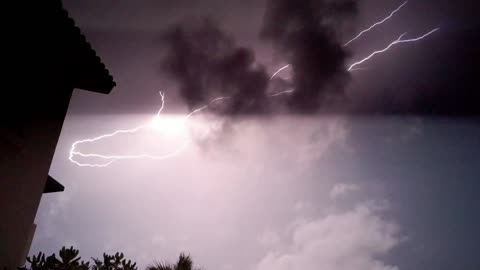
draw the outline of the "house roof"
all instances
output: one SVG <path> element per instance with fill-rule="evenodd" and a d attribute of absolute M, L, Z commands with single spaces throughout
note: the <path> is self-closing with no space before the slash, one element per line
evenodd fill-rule
<path fill-rule="evenodd" d="M 113 78 L 80 29 L 69 15 L 60 0 L 47 0 L 45 1 L 29 1 L 25 3 L 21 0 L 21 5 L 15 8 L 22 14 L 19 20 L 11 24 L 18 24 L 11 38 L 18 47 L 13 49 L 22 53 L 14 61 L 23 65 L 23 71 L 39 84 L 43 82 L 47 85 L 53 82 L 57 84 L 67 84 L 72 87 L 106 94 L 110 93 L 115 85 Z"/>
<path fill-rule="evenodd" d="M 71 58 L 73 65 L 73 71 L 78 76 L 75 76 L 75 87 L 77 88 L 104 93 L 109 93 L 116 84 L 113 79 L 108 70 L 103 63 L 79 28 L 75 24 L 74 20 L 69 16 L 68 12 L 64 9 L 60 0 L 53 1 L 56 8 L 52 8 L 52 17 L 58 21 L 58 30 L 59 34 L 65 38 L 66 51 Z"/>

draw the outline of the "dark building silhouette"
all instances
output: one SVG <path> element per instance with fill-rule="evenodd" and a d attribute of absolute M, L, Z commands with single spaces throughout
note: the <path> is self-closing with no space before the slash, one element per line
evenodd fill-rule
<path fill-rule="evenodd" d="M 0 270 L 5 267 L 13 269 L 24 264 L 36 227 L 34 220 L 42 194 L 64 190 L 63 186 L 48 175 L 50 167 L 72 92 L 76 88 L 107 94 L 111 91 L 115 84 L 108 71 L 59 1 L 48 0 L 46 1 L 19 1 L 3 6 L 3 12 L 9 21 L 6 32 L 3 33 L 2 42 L 3 87 L 0 97 L 1 118 L 0 129 Z"/>

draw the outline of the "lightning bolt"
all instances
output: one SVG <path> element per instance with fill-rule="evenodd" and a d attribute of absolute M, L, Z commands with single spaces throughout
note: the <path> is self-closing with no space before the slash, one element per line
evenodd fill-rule
<path fill-rule="evenodd" d="M 295 91 L 294 89 L 290 89 L 288 90 L 287 90 L 276 93 L 268 95 L 266 96 L 270 97 L 274 97 L 286 94 L 291 93 Z"/>
<path fill-rule="evenodd" d="M 362 70 L 366 70 L 368 68 L 356 67 L 370 60 L 377 55 L 381 54 L 386 52 L 396 45 L 404 43 L 408 43 L 415 42 L 419 41 L 429 36 L 439 30 L 441 28 L 436 28 L 421 36 L 416 38 L 406 39 L 402 39 L 407 33 L 402 34 L 399 38 L 390 43 L 386 48 L 379 50 L 375 51 L 368 56 L 350 65 L 350 67 L 346 71 L 351 72 Z M 272 79 L 281 72 L 291 66 L 288 63 L 277 70 L 271 77 Z M 296 90 L 292 89 L 269 95 L 271 97 L 279 96 L 285 94 L 291 93 Z"/>
<path fill-rule="evenodd" d="M 290 67 L 290 64 L 287 64 L 281 67 L 275 72 L 274 73 L 271 77 L 270 80 L 274 79 L 278 74 L 289 67 Z"/>
<path fill-rule="evenodd" d="M 137 155 L 106 155 L 95 153 L 84 153 L 76 149 L 82 144 L 91 143 L 96 142 L 122 134 L 133 134 L 148 129 L 153 131 L 161 118 L 165 103 L 165 96 L 163 92 L 159 92 L 161 99 L 161 106 L 151 121 L 130 129 L 117 130 L 110 133 L 87 139 L 75 141 L 72 145 L 69 152 L 69 160 L 73 163 L 81 167 L 106 167 L 119 160 L 148 159 L 158 160 L 171 158 L 179 154 L 191 144 L 192 139 L 185 139 L 177 149 L 162 155 L 141 154 Z M 399 44 L 416 42 L 425 38 L 439 30 L 439 28 L 435 28 L 429 32 L 417 38 L 403 39 L 406 33 L 401 35 L 387 46 L 383 49 L 375 51 L 366 57 L 350 65 L 347 71 L 352 72 L 358 70 L 366 69 L 358 66 L 370 60 L 377 55 L 385 53 L 393 47 Z M 396 9 L 388 16 L 382 20 L 375 23 L 344 44 L 344 46 L 347 46 L 375 27 L 384 23 L 390 19 L 397 12 L 409 2 L 406 1 Z M 212 100 L 207 104 L 192 111 L 183 118 L 182 125 L 185 125 L 192 116 L 201 112 L 217 102 L 230 99 L 232 97 L 219 97 Z M 85 158 L 95 158 L 105 161 L 100 163 L 85 163 L 77 160 L 78 157 Z M 267 97 L 275 97 L 294 92 L 295 88 L 267 95 Z M 286 64 L 278 69 L 270 78 L 271 81 L 281 72 L 290 67 L 290 64 Z"/>
<path fill-rule="evenodd" d="M 156 121 L 161 117 L 161 112 L 163 111 L 165 102 L 165 93 L 159 92 L 161 99 L 161 105 L 157 113 L 151 122 L 130 129 L 118 130 L 112 133 L 106 134 L 96 137 L 77 141 L 72 144 L 69 154 L 69 160 L 77 165 L 81 167 L 106 167 L 118 160 L 145 159 L 151 159 L 158 160 L 170 158 L 182 152 L 191 142 L 191 140 L 186 140 L 175 150 L 166 154 L 162 155 L 138 154 L 140 155 L 106 155 L 91 153 L 86 154 L 76 150 L 80 144 L 96 142 L 104 139 L 113 137 L 122 134 L 133 134 L 145 129 L 154 129 Z M 219 97 L 212 100 L 206 105 L 194 110 L 184 117 L 181 125 L 185 125 L 192 116 L 206 109 L 216 102 L 228 99 L 231 97 Z M 105 160 L 105 163 L 83 163 L 76 160 L 75 157 L 94 158 Z"/>
<path fill-rule="evenodd" d="M 348 69 L 348 71 L 352 71 L 355 67 L 371 59 L 375 56 L 386 52 L 390 49 L 396 45 L 404 43 L 408 43 L 415 42 L 419 41 L 427 37 L 435 32 L 439 30 L 439 28 L 435 28 L 429 32 L 419 37 L 410 39 L 402 39 L 407 33 L 402 34 L 398 39 L 389 44 L 386 48 L 379 50 L 375 51 L 368 56 L 352 64 Z"/>
<path fill-rule="evenodd" d="M 382 20 L 378 22 L 375 23 L 366 29 L 362 31 L 356 36 L 344 44 L 344 47 L 348 46 L 351 43 L 358 39 L 364 34 L 370 31 L 377 26 L 382 24 L 384 23 L 393 17 L 394 14 L 396 13 L 404 6 L 409 2 L 407 1 L 406 1 L 396 9 L 395 10 L 391 12 L 391 14 Z"/>
<path fill-rule="evenodd" d="M 367 68 L 355 67 L 371 59 L 375 56 L 386 52 L 396 45 L 404 43 L 410 43 L 419 41 L 423 39 L 440 30 L 440 28 L 436 28 L 419 37 L 415 38 L 407 39 L 403 39 L 403 37 L 408 33 L 404 33 L 401 35 L 395 40 L 389 44 L 386 48 L 379 50 L 375 51 L 368 56 L 352 64 L 347 70 L 347 71 L 351 72 L 359 70 L 364 70 Z M 283 66 L 274 73 L 271 78 L 272 79 L 282 71 L 291 66 L 289 65 L 291 64 L 285 64 L 287 65 Z"/>
<path fill-rule="evenodd" d="M 289 64 L 288 64 L 284 66 L 279 69 L 272 75 L 270 79 L 272 80 L 274 77 L 284 70 L 289 67 Z"/>
<path fill-rule="evenodd" d="M 408 3 L 408 0 L 407 0 L 394 10 L 386 17 L 380 21 L 374 23 L 374 24 L 367 28 L 363 30 L 353 38 L 347 42 L 343 45 L 345 47 L 361 37 L 364 34 L 370 31 L 376 27 L 384 23 L 390 19 L 401 9 Z M 275 71 L 271 77 L 271 79 L 272 79 L 278 75 L 281 72 L 286 69 L 291 65 L 288 64 L 279 68 L 276 72 Z M 349 71 L 363 70 L 365 68 L 357 69 L 350 69 Z"/>
<path fill-rule="evenodd" d="M 349 71 L 351 72 L 364 70 L 368 70 L 368 68 L 364 68 L 358 67 L 360 68 L 353 68 Z"/>
<path fill-rule="evenodd" d="M 79 166 L 84 167 L 105 167 L 109 165 L 117 159 L 120 159 L 120 157 L 110 156 L 95 154 L 85 154 L 76 150 L 76 149 L 79 144 L 95 142 L 104 139 L 116 136 L 116 135 L 130 133 L 135 133 L 139 131 L 148 127 L 148 125 L 142 125 L 131 129 L 119 130 L 112 133 L 99 136 L 94 138 L 82 140 L 77 141 L 72 144 L 69 154 L 69 160 Z M 100 158 L 106 160 L 106 162 L 98 164 L 82 163 L 74 159 L 77 155 L 85 158 L 92 157 Z"/>
<path fill-rule="evenodd" d="M 185 148 L 189 143 L 185 143 L 179 149 L 173 152 L 163 155 L 150 155 L 146 154 L 136 155 L 104 155 L 92 153 L 86 154 L 76 150 L 80 144 L 96 142 L 104 139 L 113 137 L 122 134 L 133 134 L 145 129 L 149 129 L 153 128 L 153 124 L 155 120 L 159 118 L 161 113 L 163 110 L 165 101 L 165 97 L 163 93 L 159 92 L 161 99 L 161 106 L 159 110 L 151 123 L 147 123 L 130 129 L 118 130 L 112 133 L 106 134 L 96 137 L 77 141 L 72 144 L 69 154 L 69 160 L 79 166 L 84 167 L 105 167 L 117 160 L 128 159 L 138 159 L 142 158 L 157 159 L 163 159 L 171 157 L 175 155 Z M 74 159 L 79 156 L 85 158 L 98 158 L 106 161 L 103 163 L 83 163 Z"/>

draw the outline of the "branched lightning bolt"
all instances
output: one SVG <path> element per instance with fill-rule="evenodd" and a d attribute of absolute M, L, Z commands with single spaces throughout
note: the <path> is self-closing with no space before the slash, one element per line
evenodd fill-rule
<path fill-rule="evenodd" d="M 352 71 L 355 67 L 369 60 L 376 55 L 384 53 L 394 46 L 399 44 L 419 41 L 427 37 L 435 32 L 439 30 L 439 28 L 435 28 L 429 32 L 419 37 L 410 39 L 402 39 L 406 34 L 407 33 L 401 34 L 399 38 L 391 43 L 385 48 L 374 52 L 361 60 L 354 63 L 348 68 L 348 71 Z"/>
<path fill-rule="evenodd" d="M 394 10 L 386 17 L 382 20 L 374 23 L 374 24 L 367 28 L 363 30 L 353 38 L 347 42 L 343 45 L 345 47 L 361 37 L 364 34 L 370 31 L 376 27 L 384 23 L 390 19 L 408 3 L 408 0 L 407 0 Z M 275 71 L 271 77 L 271 79 L 272 79 L 278 75 L 281 72 L 286 69 L 291 65 L 287 64 L 278 69 L 276 72 Z M 362 70 L 366 68 L 356 68 L 354 69 L 350 69 L 347 71 L 351 71 Z"/>
<path fill-rule="evenodd" d="M 94 138 L 81 140 L 74 142 L 71 147 L 69 155 L 69 160 L 79 166 L 100 167 L 105 167 L 109 165 L 116 159 L 111 156 L 106 156 L 95 154 L 84 154 L 76 150 L 76 148 L 79 144 L 95 142 L 103 139 L 113 137 L 120 134 L 135 133 L 139 131 L 148 127 L 148 125 L 142 125 L 131 129 L 119 130 L 112 133 L 99 136 Z M 108 160 L 107 162 L 100 164 L 95 164 L 83 163 L 79 162 L 74 159 L 75 156 L 88 157 L 96 157 Z"/>
<path fill-rule="evenodd" d="M 407 1 L 406 1 L 396 9 L 395 10 L 391 12 L 391 14 L 382 20 L 378 22 L 375 23 L 368 28 L 362 31 L 356 36 L 344 44 L 344 46 L 348 46 L 349 44 L 353 42 L 359 38 L 364 34 L 368 32 L 377 26 L 382 24 L 384 23 L 393 17 L 394 14 L 396 13 L 404 6 L 409 2 Z"/>
<path fill-rule="evenodd" d="M 147 159 L 153 159 L 157 160 L 170 158 L 177 155 L 181 152 L 191 143 L 191 139 L 185 139 L 183 143 L 176 149 L 166 154 L 162 155 L 138 154 L 140 155 L 106 155 L 95 153 L 84 153 L 76 149 L 80 144 L 96 142 L 104 139 L 113 137 L 122 134 L 133 134 L 146 129 L 153 129 L 156 122 L 162 117 L 161 114 L 164 108 L 165 102 L 165 95 L 160 91 L 161 101 L 161 105 L 158 111 L 150 123 L 146 123 L 130 129 L 117 130 L 111 133 L 98 136 L 93 138 L 75 141 L 70 148 L 69 156 L 69 160 L 73 163 L 81 167 L 106 167 L 118 160 Z M 408 39 L 402 39 L 406 34 L 406 32 L 383 49 L 375 51 L 368 56 L 350 65 L 347 71 L 352 72 L 358 70 L 363 70 L 366 68 L 357 67 L 373 58 L 375 56 L 386 52 L 396 45 L 403 43 L 417 42 L 440 30 L 436 28 L 420 37 Z M 406 1 L 385 18 L 362 31 L 355 37 L 343 45 L 347 46 L 372 29 L 388 20 L 405 5 L 409 2 Z M 232 97 L 219 97 L 212 100 L 206 105 L 196 109 L 191 112 L 184 117 L 182 124 L 185 125 L 192 116 L 206 109 L 210 106 L 219 101 L 230 99 Z M 76 160 L 76 157 L 89 158 L 96 158 L 105 161 L 101 163 L 84 163 Z M 267 95 L 267 97 L 275 97 L 294 92 L 295 88 Z M 279 73 L 288 68 L 291 64 L 287 64 L 278 69 L 270 78 L 272 81 Z"/>
<path fill-rule="evenodd" d="M 84 143 L 90 143 L 113 137 L 122 134 L 131 134 L 136 133 L 144 129 L 151 128 L 153 121 L 150 123 L 145 124 L 129 129 L 124 129 L 116 130 L 115 132 L 88 139 L 82 140 L 77 141 L 73 143 L 70 149 L 69 160 L 79 166 L 84 167 L 105 167 L 109 165 L 113 162 L 117 160 L 126 159 L 137 159 L 142 158 L 159 159 L 163 159 L 168 158 L 176 154 L 182 150 L 187 145 L 184 145 L 177 151 L 164 155 L 159 156 L 143 154 L 139 155 L 104 155 L 92 153 L 86 154 L 76 150 L 77 146 Z M 85 158 L 98 158 L 106 161 L 102 163 L 83 163 L 76 160 L 75 159 L 77 156 Z M 158 118 L 163 109 L 165 102 L 165 96 L 161 91 L 160 94 L 162 101 L 160 108 L 156 114 L 154 119 Z"/>
<path fill-rule="evenodd" d="M 440 30 L 440 28 L 436 28 L 421 36 L 416 38 L 406 39 L 401 39 L 408 33 L 403 33 L 403 34 L 399 36 L 399 38 L 390 43 L 386 48 L 379 50 L 375 51 L 368 56 L 352 64 L 347 70 L 347 71 L 351 72 L 359 70 L 363 70 L 367 68 L 355 67 L 371 59 L 375 56 L 386 52 L 393 47 L 398 44 L 416 42 L 421 40 Z M 282 71 L 291 66 L 288 64 L 284 66 L 283 66 L 275 72 L 273 76 L 271 77 L 272 79 Z"/>
<path fill-rule="evenodd" d="M 151 123 L 147 123 L 130 129 L 118 130 L 112 133 L 106 134 L 96 137 L 77 141 L 72 144 L 69 155 L 69 160 L 79 166 L 84 167 L 105 167 L 118 160 L 139 159 L 155 159 L 157 160 L 170 158 L 178 154 L 186 148 L 192 141 L 187 139 L 175 150 L 163 155 L 152 155 L 148 154 L 130 155 L 106 155 L 91 153 L 86 154 L 76 150 L 77 146 L 84 143 L 90 143 L 109 138 L 122 134 L 133 134 L 145 129 L 152 129 L 154 121 L 161 117 L 161 113 L 163 110 L 165 102 L 165 97 L 163 93 L 159 91 L 161 98 L 161 106 Z M 231 98 L 229 97 L 220 97 L 214 99 L 204 106 L 194 110 L 184 117 L 182 125 L 184 124 L 194 115 L 206 109 L 214 103 L 223 100 Z M 105 160 L 105 163 L 84 163 L 74 160 L 76 156 L 86 158 L 96 158 Z"/>

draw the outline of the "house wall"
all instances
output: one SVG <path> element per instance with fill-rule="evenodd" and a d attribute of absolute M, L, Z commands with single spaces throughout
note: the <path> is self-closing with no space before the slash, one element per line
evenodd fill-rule
<path fill-rule="evenodd" d="M 23 112 L 19 117 L 14 111 L 10 117 L 15 128 L 2 126 L 0 136 L 0 220 L 0 269 L 7 267 L 15 269 L 25 263 L 25 256 L 30 246 L 35 217 L 61 130 L 73 89 L 64 86 L 47 87 L 44 95 L 37 94 L 33 106 L 27 106 L 18 102 L 17 106 Z M 21 101 L 23 97 L 19 97 L 16 101 Z"/>

